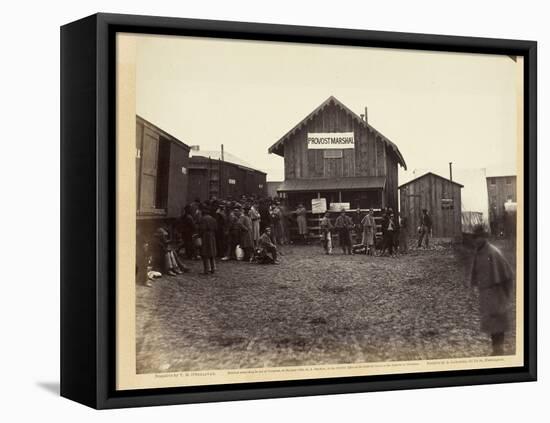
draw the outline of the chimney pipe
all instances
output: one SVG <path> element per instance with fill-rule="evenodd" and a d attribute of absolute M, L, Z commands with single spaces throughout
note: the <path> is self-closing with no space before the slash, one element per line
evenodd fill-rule
<path fill-rule="evenodd" d="M 221 160 L 224 161 L 224 146 L 225 145 L 221 144 Z"/>
<path fill-rule="evenodd" d="M 449 165 L 450 181 L 453 181 L 452 166 L 453 163 L 451 162 L 449 162 Z"/>
<path fill-rule="evenodd" d="M 365 107 L 365 111 L 364 115 L 365 117 L 364 119 L 367 124 L 368 124 L 368 109 L 366 105 Z"/>

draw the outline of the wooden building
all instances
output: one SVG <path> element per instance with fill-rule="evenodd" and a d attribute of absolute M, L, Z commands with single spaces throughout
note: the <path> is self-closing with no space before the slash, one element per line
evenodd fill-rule
<path fill-rule="evenodd" d="M 517 203 L 517 179 L 515 175 L 510 175 L 508 176 L 494 176 L 486 178 L 489 206 L 489 221 L 491 232 L 494 234 L 499 234 L 510 231 L 505 230 L 506 221 L 509 217 L 506 212 L 505 203 Z"/>
<path fill-rule="evenodd" d="M 243 195 L 261 197 L 266 197 L 267 191 L 266 173 L 249 167 L 245 162 L 227 152 L 192 150 L 189 162 L 189 196 L 190 200 L 198 199 L 202 201 L 215 197 L 225 199 L 238 199 Z"/>
<path fill-rule="evenodd" d="M 285 179 L 278 189 L 279 194 L 286 198 L 290 208 L 302 202 L 309 210 L 313 198 L 326 198 L 328 208 L 333 203 L 349 203 L 352 208 L 371 208 L 379 209 L 386 206 L 396 209 L 398 204 L 398 164 L 406 169 L 406 163 L 397 146 L 368 123 L 366 115 L 360 117 L 337 99 L 331 96 L 303 119 L 267 150 L 284 158 Z"/>
<path fill-rule="evenodd" d="M 190 147 L 176 138 L 137 115 L 136 120 L 136 181 L 137 213 L 138 227 L 153 229 L 164 223 L 171 223 L 175 218 L 179 217 L 187 200 L 189 155 Z"/>
<path fill-rule="evenodd" d="M 430 172 L 429 172 L 400 186 L 400 216 L 408 218 L 408 226 L 409 236 L 417 237 L 417 229 L 420 224 L 423 209 L 427 209 L 432 219 L 432 236 L 436 238 L 444 238 L 457 239 L 462 236 L 462 220 L 461 191 L 463 185 Z"/>

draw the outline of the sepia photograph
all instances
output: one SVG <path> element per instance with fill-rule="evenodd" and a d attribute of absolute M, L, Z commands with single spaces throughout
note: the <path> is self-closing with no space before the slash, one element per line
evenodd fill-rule
<path fill-rule="evenodd" d="M 178 36 L 118 34 L 117 43 L 117 260 L 117 389 L 197 385 L 523 366 L 523 219 L 523 57 L 512 56 Z"/>

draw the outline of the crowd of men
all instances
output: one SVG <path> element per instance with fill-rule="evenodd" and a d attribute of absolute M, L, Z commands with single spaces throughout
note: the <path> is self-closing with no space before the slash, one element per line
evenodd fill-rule
<path fill-rule="evenodd" d="M 291 243 L 290 229 L 293 225 L 297 230 L 294 242 L 309 244 L 309 234 L 307 210 L 302 203 L 292 210 L 278 199 L 260 198 L 243 196 L 238 200 L 220 200 L 215 198 L 202 202 L 198 199 L 187 205 L 179 219 L 170 227 L 162 226 L 156 229 L 153 235 L 146 238 L 138 233 L 136 271 L 138 280 L 148 284 L 151 269 L 172 276 L 189 271 L 182 259 L 193 260 L 202 260 L 204 275 L 216 273 L 216 260 L 224 261 L 235 260 L 250 262 L 278 264 L 281 253 L 280 246 Z M 375 218 L 373 208 L 365 212 L 359 209 L 351 211 L 342 210 L 334 220 L 328 211 L 320 221 L 321 242 L 326 254 L 332 254 L 332 242 L 336 234 L 343 254 L 365 254 L 375 256 L 387 255 L 393 257 L 407 252 L 409 243 L 406 217 L 400 216 L 390 208 L 381 210 L 381 215 Z M 418 247 L 423 243 L 427 248 L 432 221 L 426 209 L 419 227 Z"/>
<path fill-rule="evenodd" d="M 277 199 L 249 197 L 243 196 L 238 200 L 219 200 L 215 198 L 202 202 L 198 198 L 186 206 L 180 218 L 170 227 L 160 226 L 151 238 L 138 233 L 137 248 L 137 263 L 136 270 L 138 279 L 148 284 L 148 268 L 173 276 L 189 271 L 182 258 L 189 260 L 203 260 L 203 275 L 216 273 L 216 261 L 240 260 L 240 261 L 278 264 L 280 252 L 276 246 L 290 244 L 290 225 L 297 225 L 299 238 L 307 244 L 307 210 L 301 205 L 295 210 L 290 210 Z"/>

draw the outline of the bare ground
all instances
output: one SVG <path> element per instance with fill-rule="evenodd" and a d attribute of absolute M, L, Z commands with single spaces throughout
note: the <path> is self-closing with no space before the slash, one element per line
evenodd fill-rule
<path fill-rule="evenodd" d="M 468 273 L 468 255 L 453 248 L 436 248 L 429 250 L 415 250 L 399 258 L 333 255 L 326 257 L 318 246 L 294 246 L 285 248 L 281 265 L 261 265 L 237 262 L 221 262 L 215 276 L 199 276 L 200 262 L 190 262 L 193 272 L 175 277 L 166 276 L 152 283 L 154 287 L 137 286 L 136 322 L 137 326 L 137 373 L 217 369 L 245 368 L 469 357 L 489 355 L 491 349 L 489 337 L 480 331 L 476 292 L 464 286 Z M 515 334 L 507 334 L 505 349 L 507 354 L 514 354 Z"/>

